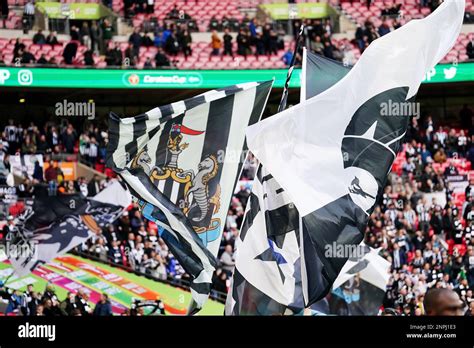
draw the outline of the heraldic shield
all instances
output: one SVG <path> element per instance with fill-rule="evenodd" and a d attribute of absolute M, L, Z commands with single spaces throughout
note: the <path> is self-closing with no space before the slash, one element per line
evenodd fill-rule
<path fill-rule="evenodd" d="M 154 185 L 175 204 L 179 207 L 188 218 L 194 229 L 205 244 L 217 239 L 220 235 L 221 219 L 213 216 L 220 211 L 220 186 L 217 180 L 213 180 L 219 173 L 220 168 L 216 154 L 205 155 L 196 168 L 179 168 L 179 156 L 188 149 L 189 143 L 184 142 L 183 136 L 198 136 L 205 132 L 191 129 L 181 124 L 172 124 L 166 144 L 166 156 L 163 163 L 159 163 L 150 169 L 151 159 L 146 146 L 136 157 L 131 167 L 141 166 L 149 176 Z"/>

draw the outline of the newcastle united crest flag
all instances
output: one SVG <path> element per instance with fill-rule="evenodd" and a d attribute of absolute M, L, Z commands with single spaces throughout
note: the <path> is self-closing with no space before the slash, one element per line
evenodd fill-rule
<path fill-rule="evenodd" d="M 144 114 L 129 118 L 120 118 L 114 114 L 110 115 L 109 129 L 108 166 L 114 169 L 125 181 L 136 198 L 144 216 L 157 223 L 160 228 L 160 236 L 192 279 L 191 289 L 196 309 L 200 308 L 209 295 L 212 277 L 216 264 L 215 258 L 217 254 L 223 228 L 235 185 L 241 172 L 246 153 L 245 129 L 261 119 L 273 81 L 259 83 L 248 83 L 208 92 L 190 99 L 159 107 Z"/>

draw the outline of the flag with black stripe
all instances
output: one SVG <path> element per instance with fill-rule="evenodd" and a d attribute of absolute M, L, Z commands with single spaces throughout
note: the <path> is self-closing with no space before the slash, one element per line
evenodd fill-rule
<path fill-rule="evenodd" d="M 114 114 L 110 114 L 109 127 L 110 142 L 107 151 L 107 165 L 121 175 L 138 201 L 144 216 L 161 226 L 160 235 L 188 274 L 192 277 L 191 292 L 198 307 L 202 306 L 208 296 L 224 224 L 235 185 L 240 175 L 247 148 L 245 140 L 245 128 L 259 121 L 265 107 L 273 81 L 258 83 L 247 83 L 208 92 L 190 99 L 158 107 L 142 115 L 129 118 L 120 118 Z"/>
<path fill-rule="evenodd" d="M 348 259 L 334 283 L 331 294 L 328 298 L 329 309 L 328 313 L 339 315 L 376 315 L 382 305 L 390 275 L 390 262 L 378 254 L 380 249 L 371 248 L 363 242 L 355 249 L 352 256 Z"/>
<path fill-rule="evenodd" d="M 309 303 L 304 303 L 304 295 L 309 296 L 308 292 L 323 292 L 327 289 L 318 287 L 318 279 L 314 275 L 321 271 L 321 267 L 314 255 L 310 253 L 302 259 L 307 261 L 302 265 L 300 256 L 304 249 L 304 240 L 306 233 L 300 235 L 300 224 L 298 210 L 275 179 L 260 164 L 253 186 L 237 244 L 236 266 L 230 291 L 227 298 L 226 315 L 260 315 L 293 314 L 301 313 Z M 302 79 L 302 100 L 316 95 L 331 87 L 347 74 L 350 68 L 332 60 L 309 52 L 304 48 Z M 274 245 L 280 246 L 280 255 L 289 255 L 277 258 L 280 262 L 273 263 L 263 260 L 261 247 L 267 248 L 267 256 L 276 251 Z M 294 259 L 291 264 L 282 261 L 287 259 Z M 287 272 L 284 277 L 282 269 Z"/>
<path fill-rule="evenodd" d="M 256 208 L 249 207 L 245 219 L 253 217 L 251 225 L 243 223 L 247 231 L 237 244 L 236 277 L 226 303 L 226 314 L 276 314 L 295 313 L 299 309 L 306 307 L 326 296 L 348 259 L 348 254 L 330 254 L 332 245 L 356 247 L 362 242 L 367 221 L 384 186 L 387 177 L 407 129 L 411 114 L 383 114 L 384 103 L 411 104 L 424 76 L 451 48 L 461 28 L 464 5 L 462 0 L 446 2 L 425 20 L 415 21 L 375 41 L 364 53 L 356 66 L 340 75 L 345 77 L 336 84 L 323 76 L 321 81 L 329 81 L 324 92 L 247 129 L 247 140 L 250 148 L 287 197 L 287 202 L 298 208 L 299 220 L 298 229 L 285 233 L 286 227 L 281 229 L 280 244 L 283 248 L 276 249 L 271 242 L 270 252 L 266 252 L 267 260 L 255 259 L 255 253 L 259 252 L 257 241 L 271 240 L 266 221 L 257 215 L 247 215 Z M 272 277 L 256 279 L 253 275 L 258 267 L 269 269 L 269 264 L 287 265 L 289 259 L 293 261 L 293 277 L 287 277 L 283 267 L 273 269 Z M 259 297 L 268 304 L 269 310 L 264 312 L 251 306 L 260 303 Z M 290 239 L 296 240 L 297 245 L 285 244 Z M 414 41 L 410 30 L 417 33 Z M 245 243 L 252 237 L 256 242 Z M 297 254 L 294 259 L 284 256 Z M 258 180 L 254 180 L 254 185 L 258 189 Z M 262 192 L 262 198 L 269 192 Z M 272 206 L 268 201 L 266 207 Z"/>
<path fill-rule="evenodd" d="M 7 235 L 8 244 L 12 251 L 8 256 L 16 274 L 22 276 L 30 273 L 37 267 L 48 262 L 85 242 L 95 234 L 101 233 L 102 229 L 120 217 L 124 209 L 132 203 L 130 194 L 117 180 L 113 180 L 109 186 L 92 198 L 86 198 L 79 194 L 66 194 L 58 196 L 36 196 L 33 205 L 27 208 L 25 212 L 19 217 L 14 230 Z"/>

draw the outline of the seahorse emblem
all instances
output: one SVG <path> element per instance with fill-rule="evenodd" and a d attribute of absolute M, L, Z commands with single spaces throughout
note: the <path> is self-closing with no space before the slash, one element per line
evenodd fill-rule
<path fill-rule="evenodd" d="M 145 146 L 135 157 L 131 165 L 132 168 L 142 167 L 143 170 L 148 176 L 151 171 L 151 167 L 150 167 L 152 160 L 149 155 L 148 152 L 147 146 Z"/>
<path fill-rule="evenodd" d="M 209 204 L 212 199 L 214 203 L 219 203 L 215 196 L 209 198 L 209 186 L 208 184 L 211 179 L 215 177 L 218 171 L 218 165 L 216 157 L 212 155 L 209 155 L 200 162 L 198 166 L 198 172 L 192 178 L 192 185 L 186 195 L 186 200 L 189 204 L 190 195 L 192 194 L 192 202 L 188 209 L 188 212 L 197 207 L 200 211 L 200 216 L 192 218 L 192 221 L 196 222 L 200 222 L 207 216 L 209 209 Z M 219 204 L 215 207 L 218 208 Z"/>

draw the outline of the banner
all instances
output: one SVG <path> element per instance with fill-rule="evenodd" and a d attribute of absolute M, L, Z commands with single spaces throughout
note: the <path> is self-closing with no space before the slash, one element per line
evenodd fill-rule
<path fill-rule="evenodd" d="M 295 4 L 281 3 L 277 3 L 263 4 L 259 6 L 274 20 L 303 19 L 320 19 L 329 17 L 336 14 L 336 11 L 330 6 L 326 3 L 316 3 L 313 2 L 309 3 L 301 3 Z"/>
<path fill-rule="evenodd" d="M 11 171 L 14 175 L 22 177 L 26 175 L 31 179 L 33 175 L 34 171 L 35 162 L 38 161 L 41 167 L 43 167 L 43 155 L 37 154 L 39 155 L 18 155 L 10 156 Z"/>
<path fill-rule="evenodd" d="M 28 68 L 0 67 L 0 87 L 49 88 L 129 89 L 206 89 L 221 88 L 234 84 L 275 79 L 274 88 L 283 88 L 285 84 L 287 69 L 259 70 L 163 70 L 99 69 Z M 423 83 L 453 83 L 474 81 L 474 63 L 460 63 L 456 65 L 446 64 L 440 64 L 426 73 Z M 290 85 L 291 88 L 301 87 L 301 69 L 295 69 Z"/>
<path fill-rule="evenodd" d="M 455 193 L 464 193 L 467 186 L 469 186 L 469 181 L 468 176 L 469 175 L 466 174 L 462 175 L 449 175 L 446 177 L 447 187 L 449 190 L 454 192 Z"/>
<path fill-rule="evenodd" d="M 36 7 L 39 11 L 44 13 L 48 18 L 53 19 L 64 19 L 68 18 L 72 20 L 97 20 L 103 17 L 108 15 L 109 12 L 107 8 L 101 4 L 93 3 L 73 3 L 51 2 L 37 2 Z"/>

